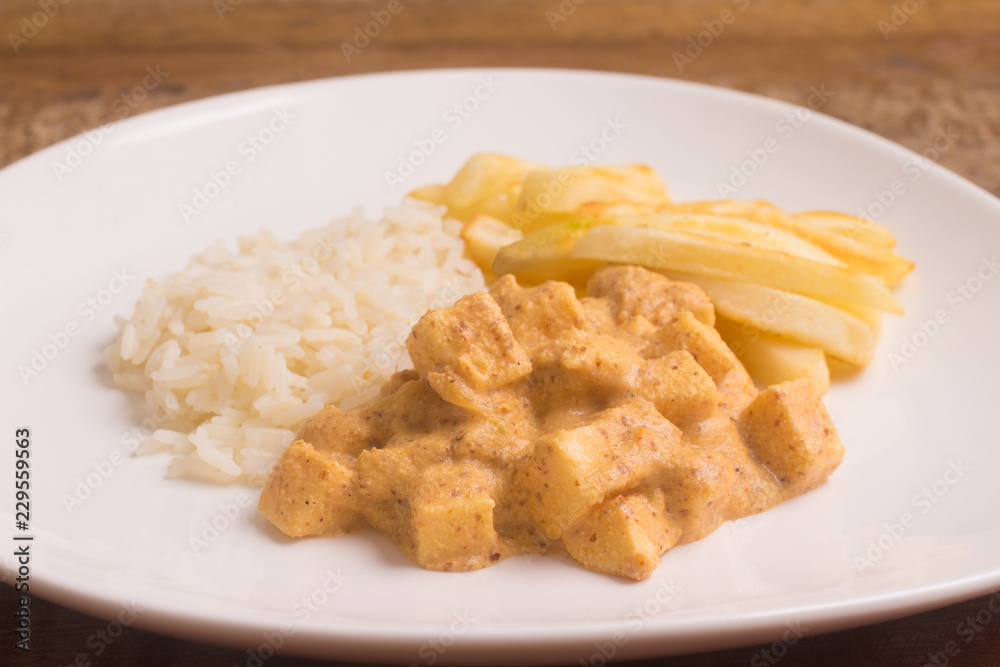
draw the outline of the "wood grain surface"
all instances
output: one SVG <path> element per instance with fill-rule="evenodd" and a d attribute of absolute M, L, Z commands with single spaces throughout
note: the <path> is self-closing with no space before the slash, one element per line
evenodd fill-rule
<path fill-rule="evenodd" d="M 343 49 L 391 0 L 172 0 L 3 0 L 0 7 L 0 167 L 103 122 L 211 95 L 271 84 L 380 71 L 459 66 L 561 67 L 639 73 L 708 83 L 804 104 L 812 88 L 822 86 L 832 94 L 820 110 L 920 152 L 932 150 L 939 136 L 952 137 L 946 149 L 934 153 L 936 161 L 1000 197 L 1000 3 L 995 0 L 674 0 L 510 0 L 459 1 L 397 0 L 399 10 L 357 54 Z M 1000 665 L 1000 597 L 986 596 L 903 619 L 825 635 L 807 634 L 790 647 L 759 646 L 622 665 Z M 11 588 L 0 585 L 0 665 L 246 665 L 247 652 L 201 645 L 128 627 L 117 629 L 107 622 L 36 598 L 31 601 L 33 635 L 30 653 L 14 650 L 13 617 L 17 605 Z M 706 29 L 719 33 L 690 61 L 679 58 Z M 266 665 L 326 664 L 277 655 Z M 140 90 L 149 67 L 163 74 L 151 90 Z"/>

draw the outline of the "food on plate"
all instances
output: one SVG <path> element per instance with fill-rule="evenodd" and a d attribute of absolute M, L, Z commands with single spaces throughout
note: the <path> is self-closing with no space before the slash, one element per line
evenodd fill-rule
<path fill-rule="evenodd" d="M 404 342 L 414 322 L 430 307 L 441 307 L 484 285 L 481 272 L 464 255 L 457 221 L 442 219 L 440 208 L 408 199 L 399 207 L 387 209 L 381 220 L 369 220 L 360 212 L 303 233 L 295 240 L 284 244 L 265 231 L 241 239 L 235 252 L 218 242 L 193 259 L 185 270 L 159 282 L 149 281 L 130 319 L 118 319 L 119 333 L 105 355 L 117 385 L 144 394 L 155 425 L 139 452 L 169 451 L 173 454 L 170 475 L 196 477 L 221 482 L 244 481 L 261 483 L 303 424 L 330 402 L 349 408 L 375 397 L 381 385 L 406 361 Z"/>
<path fill-rule="evenodd" d="M 746 336 L 754 336 L 754 332 L 769 332 L 771 336 L 797 342 L 818 349 L 834 358 L 840 359 L 859 367 L 865 366 L 872 360 L 881 330 L 881 318 L 879 312 L 859 307 L 839 307 L 798 294 L 743 281 L 735 281 L 669 271 L 665 275 L 699 285 L 713 301 L 717 313 L 734 322 L 739 322 Z"/>
<path fill-rule="evenodd" d="M 618 219 L 572 222 L 539 230 L 540 237 L 530 235 L 512 245 L 531 249 L 518 255 L 511 246 L 501 248 L 494 261 L 493 270 L 498 274 L 540 270 L 550 261 L 562 259 L 585 259 L 646 265 L 650 268 L 678 271 L 699 275 L 753 283 L 810 297 L 827 303 L 852 305 L 899 314 L 902 308 L 885 285 L 873 277 L 834 263 L 756 245 L 742 237 L 732 240 L 717 238 L 712 234 L 689 233 L 656 220 Z M 564 254 L 564 247 L 550 242 L 563 235 L 576 239 Z"/>
<path fill-rule="evenodd" d="M 871 220 L 837 212 L 827 211 L 809 211 L 796 214 L 796 218 L 818 229 L 833 232 L 856 240 L 869 246 L 889 250 L 895 247 L 897 242 L 892 232 L 883 226 Z"/>
<path fill-rule="evenodd" d="M 668 548 L 702 538 L 725 521 L 759 512 L 819 486 L 840 463 L 844 450 L 819 396 L 830 386 L 830 364 L 867 365 L 874 356 L 883 314 L 903 312 L 891 290 L 914 266 L 893 251 L 895 240 L 886 228 L 842 214 L 818 211 L 792 214 L 764 201 L 673 202 L 661 177 L 646 165 L 551 167 L 503 155 L 473 155 L 450 183 L 424 187 L 375 222 L 358 213 L 282 244 L 266 231 L 241 239 L 236 253 L 217 243 L 162 283 L 151 281 L 105 355 L 117 385 L 145 394 L 157 423 L 139 452 L 172 452 L 170 475 L 264 484 L 258 509 L 287 536 L 338 535 L 367 526 L 385 535 L 412 561 L 431 570 L 471 571 L 526 552 L 567 554 L 589 569 L 634 579 L 647 578 Z"/>
<path fill-rule="evenodd" d="M 462 297 L 454 305 L 430 310 L 417 321 L 405 342 L 414 369 L 396 372 L 373 402 L 348 411 L 330 405 L 311 418 L 271 472 L 260 499 L 259 510 L 287 536 L 338 535 L 366 525 L 385 535 L 410 559 L 429 570 L 462 571 L 483 568 L 518 553 L 564 553 L 591 570 L 637 579 L 648 578 L 666 549 L 704 537 L 725 521 L 759 512 L 820 485 L 839 464 L 844 453 L 833 424 L 809 378 L 788 381 L 760 391 L 713 326 L 716 312 L 702 289 L 639 267 L 614 265 L 592 272 L 583 298 L 567 283 L 548 281 L 533 287 L 521 287 L 512 275 L 501 276 L 490 289 Z"/>
<path fill-rule="evenodd" d="M 780 383 L 789 378 L 808 378 L 821 395 L 830 387 L 830 367 L 822 349 L 798 343 L 770 334 L 765 333 L 754 327 L 740 324 L 717 315 L 715 326 L 720 335 L 755 380 L 766 386 Z"/>
<path fill-rule="evenodd" d="M 520 231 L 492 217 L 484 215 L 477 215 L 463 226 L 460 234 L 465 244 L 467 255 L 483 270 L 485 275 L 492 275 L 490 271 L 497 251 L 502 247 L 520 240 L 522 236 Z"/>
<path fill-rule="evenodd" d="M 897 241 L 888 229 L 872 221 L 836 212 L 820 211 L 789 213 L 766 201 L 717 201 L 673 202 L 657 173 L 644 165 L 556 168 L 504 156 L 485 154 L 472 157 L 449 184 L 423 188 L 412 195 L 443 206 L 466 223 L 462 233 L 470 255 L 490 278 L 512 272 L 525 284 L 537 284 L 547 279 L 566 280 L 581 289 L 595 269 L 608 263 L 641 265 L 698 285 L 709 295 L 718 313 L 739 327 L 723 327 L 723 334 L 762 384 L 806 376 L 825 386 L 827 360 L 860 368 L 871 362 L 881 331 L 882 313 L 902 314 L 902 307 L 891 291 L 915 266 L 893 251 Z M 462 200 L 453 199 L 455 181 L 461 181 Z"/>
<path fill-rule="evenodd" d="M 845 264 L 858 271 L 882 278 L 887 285 L 895 285 L 914 268 L 913 263 L 891 251 L 895 244 L 895 239 L 888 230 L 864 219 L 828 212 L 807 212 L 796 215 L 789 214 L 769 202 L 759 201 L 730 201 L 687 202 L 677 206 L 676 211 L 707 215 L 718 215 L 729 218 L 743 219 L 789 232 L 822 249 Z M 844 225 L 845 221 L 853 221 L 853 229 L 848 225 Z M 834 226 L 834 221 L 839 221 L 841 226 Z M 863 235 L 867 241 L 857 238 Z"/>
<path fill-rule="evenodd" d="M 449 184 L 426 186 L 410 193 L 410 197 L 447 207 L 449 216 L 468 223 L 475 215 L 488 215 L 520 230 L 530 231 L 576 215 L 581 206 L 594 203 L 630 202 L 653 205 L 669 203 L 670 199 L 666 185 L 657 173 L 646 165 L 600 166 L 582 166 L 554 169 L 534 162 L 497 154 L 484 153 L 472 156 L 460 169 Z"/>

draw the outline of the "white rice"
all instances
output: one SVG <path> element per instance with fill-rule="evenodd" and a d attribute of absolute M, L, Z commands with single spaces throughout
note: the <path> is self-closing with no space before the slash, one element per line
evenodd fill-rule
<path fill-rule="evenodd" d="M 428 309 L 450 305 L 461 295 L 484 288 L 482 273 L 463 254 L 458 222 L 442 218 L 443 209 L 408 199 L 399 207 L 386 209 L 380 221 L 367 220 L 359 209 L 348 217 L 307 232 L 291 243 L 280 243 L 267 230 L 239 240 L 238 253 L 217 242 L 192 260 L 184 272 L 148 283 L 129 321 L 118 317 L 119 334 L 105 354 L 117 385 L 144 394 L 159 427 L 138 447 L 138 453 L 172 452 L 169 474 L 225 482 L 262 483 L 279 456 L 305 422 L 328 403 L 350 410 L 376 396 L 382 383 L 397 370 L 410 366 L 404 343 L 413 323 Z"/>

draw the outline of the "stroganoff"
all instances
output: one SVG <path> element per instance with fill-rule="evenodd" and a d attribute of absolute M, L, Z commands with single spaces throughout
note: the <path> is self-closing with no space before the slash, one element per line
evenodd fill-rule
<path fill-rule="evenodd" d="M 396 373 L 373 403 L 349 413 L 329 406 L 310 420 L 270 474 L 258 507 L 287 536 L 338 535 L 367 525 L 388 537 L 412 561 L 431 570 L 464 571 L 485 567 L 514 554 L 566 553 L 589 569 L 636 579 L 648 577 L 668 548 L 704 537 L 725 521 L 759 512 L 820 485 L 840 463 L 843 450 L 831 420 L 808 379 L 789 381 L 760 392 L 714 328 L 713 305 L 699 288 L 634 266 L 608 266 L 593 274 L 582 299 L 568 283 L 550 282 L 524 289 L 508 274 L 488 290 L 464 297 L 451 307 L 430 311 L 414 326 L 406 344 L 415 369 Z"/>

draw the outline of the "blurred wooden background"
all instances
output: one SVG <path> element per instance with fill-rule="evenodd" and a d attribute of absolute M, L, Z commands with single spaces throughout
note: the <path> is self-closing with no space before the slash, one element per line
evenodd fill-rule
<path fill-rule="evenodd" d="M 388 12 L 389 0 L 134 0 L 4 0 L 0 5 L 0 121 L 0 166 L 90 127 L 111 116 L 113 103 L 141 83 L 147 66 L 158 66 L 169 75 L 130 110 L 130 115 L 200 97 L 267 84 L 385 70 L 454 66 L 550 66 L 633 72 L 708 82 L 804 104 L 810 86 L 823 84 L 835 93 L 822 111 L 871 130 L 920 152 L 932 145 L 937 132 L 949 129 L 960 138 L 938 161 L 996 194 L 1000 194 L 1000 8 L 998 0 L 899 0 L 893 3 L 864 0 L 396 0 L 399 10 L 362 51 L 348 60 L 340 47 L 379 12 Z M 724 28 L 692 63 L 674 62 L 701 32 Z M 723 12 L 730 12 L 731 22 L 721 25 Z"/>
<path fill-rule="evenodd" d="M 0 167 L 106 121 L 220 93 L 271 84 L 377 71 L 458 66 L 547 66 L 630 72 L 705 82 L 804 104 L 815 86 L 833 92 L 821 111 L 868 129 L 919 152 L 930 149 L 942 132 L 957 138 L 936 160 L 1000 197 L 1000 0 L 507 0 L 0 0 Z M 803 640 L 780 661 L 783 665 L 920 665 L 942 659 L 949 665 L 1000 665 L 1000 617 L 992 621 L 956 657 L 942 653 L 963 621 L 990 608 L 986 597 L 905 619 Z M 13 627 L 1 621 L 0 663 L 30 665 L 68 665 L 82 653 L 94 664 L 191 665 L 245 664 L 245 653 L 196 645 L 129 628 L 99 660 L 85 642 L 108 623 L 37 599 L 33 603 L 33 654 L 12 653 Z M 762 646 L 654 662 L 666 665 L 763 665 Z M 397 11 L 365 48 L 346 57 L 342 45 L 391 8 Z M 688 63 L 680 56 L 707 30 L 712 43 Z M 10 620 L 15 608 L 11 589 L 0 585 L 0 617 Z M 150 89 L 141 88 L 149 68 L 162 74 Z M 268 665 L 300 664 L 293 659 L 276 657 Z"/>

